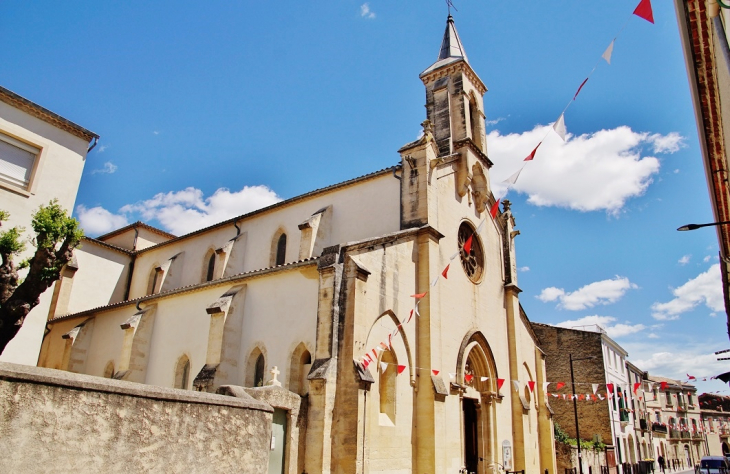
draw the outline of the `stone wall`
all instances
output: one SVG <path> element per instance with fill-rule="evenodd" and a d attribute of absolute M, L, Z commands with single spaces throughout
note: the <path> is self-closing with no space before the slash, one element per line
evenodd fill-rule
<path fill-rule="evenodd" d="M 578 401 L 577 405 L 581 439 L 592 441 L 597 434 L 605 444 L 612 444 L 611 422 L 606 395 L 606 382 L 600 333 L 561 328 L 535 323 L 531 323 L 541 342 L 541 348 L 546 354 L 546 370 L 547 380 L 553 382 L 565 382 L 566 386 L 557 392 L 555 384 L 551 384 L 548 390 L 552 393 L 571 395 L 569 354 L 573 355 L 574 378 L 576 383 L 576 393 L 585 395 L 592 392 L 591 383 L 599 384 L 598 393 L 605 399 L 594 402 Z M 569 400 L 551 398 L 551 406 L 554 412 L 554 421 L 572 438 L 576 438 L 574 404 Z"/>
<path fill-rule="evenodd" d="M 50 369 L 0 363 L 0 453 L 0 472 L 30 473 L 39 472 L 74 472 L 81 473 L 122 472 L 188 473 L 227 472 L 262 474 L 267 473 L 273 409 L 267 404 L 251 398 L 236 398 L 213 394 L 156 387 L 71 373 Z"/>

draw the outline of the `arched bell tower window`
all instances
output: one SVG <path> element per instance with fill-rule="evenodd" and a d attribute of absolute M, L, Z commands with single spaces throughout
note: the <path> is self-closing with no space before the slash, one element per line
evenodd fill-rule
<path fill-rule="evenodd" d="M 275 265 L 283 265 L 285 262 L 286 246 L 287 242 L 287 238 L 286 234 L 281 234 L 278 240 L 276 254 Z"/>
<path fill-rule="evenodd" d="M 482 149 L 481 124 L 481 113 L 478 107 L 476 98 L 472 92 L 469 96 L 469 114 L 471 129 L 471 138 L 475 145 L 480 149 Z"/>
<path fill-rule="evenodd" d="M 466 222 L 462 222 L 458 231 L 458 244 L 460 252 L 460 257 L 462 266 L 468 278 L 474 283 L 478 283 L 482 275 L 484 266 L 484 258 L 482 246 L 480 240 L 473 227 Z"/>

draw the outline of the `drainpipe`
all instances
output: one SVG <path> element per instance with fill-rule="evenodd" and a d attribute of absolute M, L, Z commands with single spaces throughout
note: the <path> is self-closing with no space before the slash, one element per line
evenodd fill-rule
<path fill-rule="evenodd" d="M 135 265 L 136 257 L 137 254 L 136 251 L 138 236 L 139 233 L 138 228 L 135 227 L 135 234 L 133 242 L 133 250 L 134 252 L 131 257 L 128 273 L 125 291 L 123 300 L 125 301 L 129 300 L 130 289 Z"/>
<path fill-rule="evenodd" d="M 87 154 L 97 145 L 99 136 L 95 137 L 93 142 L 87 150 Z"/>

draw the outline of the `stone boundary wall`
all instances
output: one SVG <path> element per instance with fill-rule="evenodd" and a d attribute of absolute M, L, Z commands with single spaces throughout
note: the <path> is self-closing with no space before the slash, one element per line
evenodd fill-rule
<path fill-rule="evenodd" d="M 267 473 L 273 409 L 267 404 L 252 398 L 237 398 L 207 393 L 157 387 L 42 368 L 5 363 L 0 364 L 0 472 L 28 473 L 65 472 L 98 474 L 104 472 L 127 473 L 228 473 L 263 474 Z"/>

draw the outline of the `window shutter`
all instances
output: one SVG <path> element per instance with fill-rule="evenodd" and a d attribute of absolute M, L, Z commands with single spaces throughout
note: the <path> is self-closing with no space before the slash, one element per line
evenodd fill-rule
<path fill-rule="evenodd" d="M 40 150 L 0 133 L 0 179 L 23 188 L 27 188 L 36 158 Z"/>

